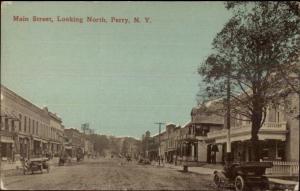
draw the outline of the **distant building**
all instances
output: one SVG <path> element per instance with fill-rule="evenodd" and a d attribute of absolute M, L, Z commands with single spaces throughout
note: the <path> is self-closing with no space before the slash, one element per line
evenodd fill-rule
<path fill-rule="evenodd" d="M 49 112 L 50 120 L 50 131 L 49 144 L 52 155 L 53 154 L 56 156 L 60 154 L 63 149 L 63 145 L 62 144 L 64 140 L 63 137 L 64 131 L 64 127 L 62 124 L 62 119 L 59 117 L 54 113 Z"/>
<path fill-rule="evenodd" d="M 150 137 L 148 147 L 148 156 L 150 161 L 157 161 L 159 156 L 159 135 L 154 135 L 156 136 Z"/>
<path fill-rule="evenodd" d="M 166 162 L 173 163 L 176 159 L 177 153 L 178 155 L 177 151 L 180 146 L 180 142 L 178 142 L 178 141 L 180 134 L 180 126 L 175 126 L 177 125 L 171 123 L 166 125 L 166 130 L 164 142 L 165 144 L 164 159 L 165 157 Z"/>
<path fill-rule="evenodd" d="M 75 156 L 79 153 L 84 153 L 85 143 L 84 135 L 78 130 L 74 128 L 67 128 L 69 129 L 64 129 L 65 141 L 64 148 L 68 155 L 72 157 L 77 157 Z"/>

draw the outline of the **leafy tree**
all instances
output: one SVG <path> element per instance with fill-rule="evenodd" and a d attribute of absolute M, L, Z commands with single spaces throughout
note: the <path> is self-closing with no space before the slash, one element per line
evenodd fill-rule
<path fill-rule="evenodd" d="M 126 139 L 124 139 L 122 146 L 122 147 L 121 151 L 123 155 L 125 155 L 129 153 L 130 151 L 130 144 L 128 140 Z"/>
<path fill-rule="evenodd" d="M 207 94 L 209 98 L 220 98 L 220 100 L 225 100 L 228 81 L 230 85 L 230 96 L 231 110 L 233 114 L 239 114 L 243 116 L 243 120 L 247 120 L 251 121 L 252 160 L 256 161 L 260 159 L 260 155 L 258 143 L 258 133 L 265 120 L 267 106 L 278 101 L 283 96 L 277 91 L 282 89 L 286 90 L 283 76 L 278 74 L 283 70 L 285 75 L 290 74 L 292 70 L 292 63 L 299 61 L 300 47 L 300 27 L 299 8 L 297 2 L 265 2 L 232 2 L 226 3 L 226 8 L 233 11 L 233 17 L 227 22 L 222 31 L 218 33 L 213 42 L 213 52 L 199 69 L 199 74 L 203 76 L 203 79 L 207 86 Z M 298 90 L 299 86 L 294 89 Z"/>
<path fill-rule="evenodd" d="M 90 140 L 93 142 L 94 146 L 94 150 L 99 153 L 102 154 L 104 154 L 104 150 L 108 149 L 109 147 L 109 139 L 104 135 L 93 134 L 89 135 Z"/>

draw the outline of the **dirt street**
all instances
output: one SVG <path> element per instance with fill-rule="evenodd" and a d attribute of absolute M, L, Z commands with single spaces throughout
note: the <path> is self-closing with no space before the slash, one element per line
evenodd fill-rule
<path fill-rule="evenodd" d="M 53 189 L 57 190 L 61 189 L 68 190 L 78 189 L 83 190 L 87 189 L 108 190 L 144 190 L 154 190 L 158 189 L 163 190 L 215 190 L 212 180 L 212 176 L 206 175 L 201 175 L 193 173 L 184 173 L 173 169 L 158 167 L 147 165 L 139 165 L 135 162 L 125 162 L 125 160 L 119 159 L 96 159 L 73 164 L 73 165 L 60 167 L 56 166 L 52 167 L 49 174 L 45 173 L 41 174 L 25 175 L 12 176 L 4 178 L 3 182 L 6 189 L 28 189 L 41 190 L 45 189 L 49 190 Z"/>

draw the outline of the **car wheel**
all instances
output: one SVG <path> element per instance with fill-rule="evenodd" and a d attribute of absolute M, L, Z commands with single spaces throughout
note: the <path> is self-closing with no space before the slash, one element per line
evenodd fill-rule
<path fill-rule="evenodd" d="M 238 175 L 235 179 L 235 190 L 238 191 L 245 191 L 245 181 L 243 177 L 239 175 L 239 177 Z"/>
<path fill-rule="evenodd" d="M 216 174 L 214 176 L 213 182 L 214 180 L 214 183 L 217 187 L 218 189 L 220 186 L 220 181 L 221 181 L 219 176 Z"/>

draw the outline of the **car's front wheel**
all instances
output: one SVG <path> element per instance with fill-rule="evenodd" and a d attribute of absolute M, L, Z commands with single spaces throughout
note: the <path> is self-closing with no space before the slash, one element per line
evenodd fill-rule
<path fill-rule="evenodd" d="M 245 181 L 243 177 L 239 175 L 239 177 L 238 175 L 235 179 L 235 190 L 238 191 L 245 191 L 246 190 L 245 187 L 246 189 Z"/>

